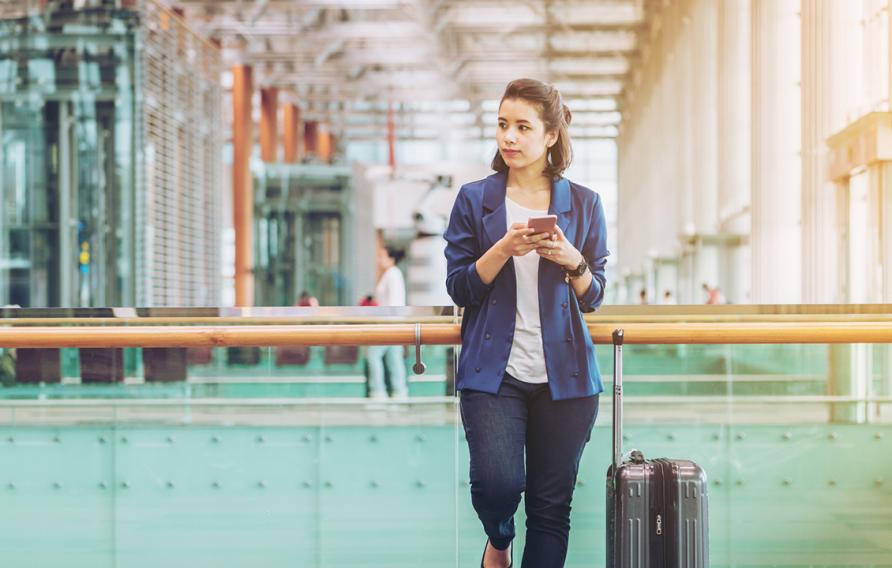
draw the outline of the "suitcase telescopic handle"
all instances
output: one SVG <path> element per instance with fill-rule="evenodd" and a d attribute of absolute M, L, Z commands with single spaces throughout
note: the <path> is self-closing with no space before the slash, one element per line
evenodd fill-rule
<path fill-rule="evenodd" d="M 614 329 L 612 336 L 614 351 L 613 386 L 613 465 L 614 476 L 622 460 L 622 349 L 624 341 L 624 329 Z"/>

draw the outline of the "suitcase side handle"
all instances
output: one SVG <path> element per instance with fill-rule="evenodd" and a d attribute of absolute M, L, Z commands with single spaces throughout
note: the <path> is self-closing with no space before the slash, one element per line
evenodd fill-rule
<path fill-rule="evenodd" d="M 614 480 L 617 469 L 622 462 L 622 349 L 624 341 L 624 329 L 615 329 L 612 335 L 614 351 L 613 384 L 613 429 L 613 464 Z"/>

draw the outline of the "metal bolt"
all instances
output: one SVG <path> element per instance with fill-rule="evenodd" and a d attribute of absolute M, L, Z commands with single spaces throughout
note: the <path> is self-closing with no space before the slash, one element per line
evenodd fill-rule
<path fill-rule="evenodd" d="M 746 436 L 745 437 L 745 433 L 741 432 L 739 432 L 735 435 L 735 439 L 738 440 L 744 440 Z"/>
<path fill-rule="evenodd" d="M 212 482 L 212 487 L 216 489 L 218 489 L 222 486 L 221 485 L 219 481 L 216 481 Z"/>
<path fill-rule="evenodd" d="M 10 443 L 14 443 L 14 437 L 10 436 L 7 438 L 7 442 Z"/>
<path fill-rule="evenodd" d="M 417 482 L 416 480 L 416 485 L 418 488 L 422 488 L 426 485 L 423 481 L 419 480 Z"/>
<path fill-rule="evenodd" d="M 743 480 L 737 480 L 735 483 L 736 486 L 742 486 L 744 484 Z"/>
<path fill-rule="evenodd" d="M 166 484 L 167 488 L 171 489 L 175 487 L 174 483 L 172 481 L 168 481 Z"/>
<path fill-rule="evenodd" d="M 260 435 L 256 437 L 256 439 L 257 443 L 261 443 L 261 444 L 265 442 L 265 439 L 263 435 Z"/>
<path fill-rule="evenodd" d="M 378 488 L 379 486 L 378 482 L 374 480 L 373 479 L 370 483 L 370 487 L 374 488 Z"/>
<path fill-rule="evenodd" d="M 712 437 L 712 438 L 714 441 L 718 441 L 722 438 L 721 437 L 720 433 L 714 433 Z"/>
<path fill-rule="evenodd" d="M 415 440 L 422 443 L 425 442 L 425 435 L 420 433 L 416 435 Z"/>
<path fill-rule="evenodd" d="M 308 481 L 304 481 L 303 480 L 302 485 L 304 488 L 311 488 L 312 486 L 312 484 Z"/>
<path fill-rule="evenodd" d="M 214 435 L 213 437 L 212 435 L 211 442 L 215 444 L 216 444 L 220 442 L 220 438 L 218 436 Z"/>
<path fill-rule="evenodd" d="M 107 484 L 105 481 L 101 481 L 100 483 L 99 481 L 98 487 L 103 490 L 107 488 Z"/>
<path fill-rule="evenodd" d="M 837 485 L 837 481 L 833 479 L 832 479 L 828 481 L 828 485 L 832 486 L 836 486 Z"/>
<path fill-rule="evenodd" d="M 667 436 L 667 440 L 670 441 L 674 441 L 676 438 L 675 434 L 671 433 L 670 432 Z"/>
<path fill-rule="evenodd" d="M 877 477 L 874 481 L 874 482 L 876 486 L 883 486 L 885 481 L 883 477 Z"/>
<path fill-rule="evenodd" d="M 329 443 L 333 441 L 331 436 L 330 435 L 326 435 L 324 439 L 325 441 Z"/>
<path fill-rule="evenodd" d="M 302 441 L 307 443 L 311 441 L 311 437 L 307 434 L 306 434 L 302 437 Z"/>
<path fill-rule="evenodd" d="M 877 432 L 876 434 L 875 432 L 874 438 L 877 440 L 881 440 L 883 437 L 883 433 L 881 432 Z"/>
<path fill-rule="evenodd" d="M 786 432 L 784 432 L 783 437 L 784 440 L 791 440 L 792 438 L 792 433 L 788 431 Z"/>
<path fill-rule="evenodd" d="M 175 442 L 175 440 L 173 436 L 170 435 L 166 437 L 166 441 L 171 444 Z"/>
<path fill-rule="evenodd" d="M 576 484 L 577 486 L 581 487 L 585 485 L 585 482 L 581 479 L 577 479 Z"/>
<path fill-rule="evenodd" d="M 623 434 L 622 437 L 623 441 L 629 441 L 630 438 L 629 437 L 627 434 Z"/>
<path fill-rule="evenodd" d="M 838 438 L 838 434 L 835 432 L 830 432 L 828 435 L 828 439 L 833 440 L 839 439 Z"/>
<path fill-rule="evenodd" d="M 11 489 L 15 489 L 16 486 L 15 485 L 13 482 L 9 482 L 7 485 L 8 488 Z"/>
<path fill-rule="evenodd" d="M 128 489 L 130 486 L 130 484 L 128 482 L 124 481 L 119 485 L 124 489 Z"/>
<path fill-rule="evenodd" d="M 57 435 L 53 437 L 52 441 L 55 443 L 60 443 L 61 441 L 61 440 L 60 436 Z"/>
<path fill-rule="evenodd" d="M 61 488 L 61 484 L 58 482 L 54 482 L 52 485 L 54 489 L 59 489 Z"/>
<path fill-rule="evenodd" d="M 98 439 L 98 441 L 100 444 L 104 444 L 106 443 L 106 439 L 104 436 L 100 436 Z"/>
<path fill-rule="evenodd" d="M 126 437 L 121 437 L 120 441 L 123 445 L 124 444 L 128 443 L 128 438 Z"/>
<path fill-rule="evenodd" d="M 783 481 L 783 485 L 788 486 L 789 486 L 792 484 L 792 480 L 788 478 L 785 478 Z"/>
<path fill-rule="evenodd" d="M 328 481 L 326 481 L 325 480 L 324 485 L 326 488 L 330 488 L 333 486 L 332 482 Z"/>
<path fill-rule="evenodd" d="M 378 438 L 377 435 L 373 434 L 369 437 L 369 442 L 374 443 L 378 442 Z"/>
<path fill-rule="evenodd" d="M 266 483 L 262 480 L 257 482 L 257 487 L 260 488 L 264 488 L 266 487 Z"/>
<path fill-rule="evenodd" d="M 723 483 L 722 482 L 721 479 L 715 479 L 713 482 L 714 485 L 719 486 Z"/>

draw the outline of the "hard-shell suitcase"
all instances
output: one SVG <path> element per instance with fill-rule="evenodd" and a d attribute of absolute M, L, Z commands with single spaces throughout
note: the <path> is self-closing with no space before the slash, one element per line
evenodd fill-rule
<path fill-rule="evenodd" d="M 622 456 L 622 360 L 623 330 L 619 329 L 613 332 L 614 358 L 613 425 L 613 461 L 607 472 L 607 566 L 617 568 L 702 568 L 708 566 L 708 530 L 706 474 L 697 464 L 689 460 L 667 459 L 645 459 L 641 452 L 633 450 L 626 456 Z"/>

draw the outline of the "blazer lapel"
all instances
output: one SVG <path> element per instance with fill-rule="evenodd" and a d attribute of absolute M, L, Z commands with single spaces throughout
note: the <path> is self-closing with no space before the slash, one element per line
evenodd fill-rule
<path fill-rule="evenodd" d="M 564 178 L 559 178 L 552 183 L 552 192 L 548 213 L 557 215 L 557 224 L 569 241 L 573 242 L 573 235 L 568 234 L 571 218 L 570 183 Z M 559 265 L 544 259 L 540 261 L 538 274 L 539 286 L 540 305 L 546 305 L 544 293 L 549 287 L 548 281 L 557 278 L 563 279 L 563 274 Z"/>
<path fill-rule="evenodd" d="M 483 246 L 484 251 L 490 248 L 507 233 L 507 217 L 505 203 L 507 173 L 497 173 L 486 178 L 484 190 L 483 212 L 484 210 L 483 223 L 485 236 Z"/>
<path fill-rule="evenodd" d="M 570 188 L 568 180 L 562 177 L 553 182 L 551 200 L 548 213 L 557 215 L 557 224 L 568 238 L 568 240 L 573 240 L 567 233 L 571 218 L 572 213 L 571 209 Z"/>

